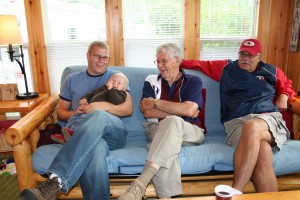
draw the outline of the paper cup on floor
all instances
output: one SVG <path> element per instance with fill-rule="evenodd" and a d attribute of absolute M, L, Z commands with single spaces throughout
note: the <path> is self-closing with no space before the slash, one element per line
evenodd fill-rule
<path fill-rule="evenodd" d="M 219 185 L 215 187 L 216 200 L 231 200 L 232 198 L 233 192 L 233 188 L 227 185 Z"/>

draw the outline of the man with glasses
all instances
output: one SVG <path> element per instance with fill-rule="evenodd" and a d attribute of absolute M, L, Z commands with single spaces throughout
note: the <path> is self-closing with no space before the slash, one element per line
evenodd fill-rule
<path fill-rule="evenodd" d="M 261 61 L 262 47 L 261 43 L 255 39 L 245 39 L 240 46 L 238 60 L 233 61 L 223 60 L 210 61 L 188 60 L 183 61 L 181 67 L 200 70 L 220 83 L 221 121 L 224 125 L 227 136 L 225 143 L 236 148 L 234 156 L 234 178 L 232 187 L 236 189 L 236 193 L 242 193 L 250 179 L 253 181 L 255 188 L 257 192 L 269 192 L 278 191 L 277 181 L 273 166 L 273 154 L 272 150 L 279 151 L 282 146 L 289 138 L 290 134 L 282 117 L 281 113 L 287 110 L 287 100 L 295 95 L 292 83 L 285 75 L 281 69 Z"/>
<path fill-rule="evenodd" d="M 106 84 L 87 94 L 83 96 L 80 100 L 80 105 L 87 105 L 96 102 L 106 101 L 116 105 L 123 104 L 126 99 L 126 91 L 129 81 L 127 77 L 122 73 L 114 73 L 109 79 Z M 62 144 L 66 143 L 74 133 L 78 126 L 84 121 L 88 114 L 82 113 L 77 113 L 71 117 L 65 127 L 61 128 L 62 134 L 55 134 L 51 135 L 51 139 L 56 142 Z"/>
<path fill-rule="evenodd" d="M 145 167 L 143 172 L 130 186 L 126 192 L 118 199 L 127 200 L 141 200 L 144 196 L 148 184 L 152 180 L 155 186 L 156 193 L 159 198 L 168 198 L 182 194 L 181 171 L 178 156 L 182 146 L 203 144 L 204 138 L 204 131 L 201 127 L 201 122 L 198 116 L 203 104 L 202 91 L 202 80 L 197 76 L 186 74 L 183 69 L 179 69 L 182 59 L 182 55 L 179 47 L 172 43 L 167 43 L 159 46 L 156 50 L 156 63 L 159 71 L 159 75 L 150 75 L 145 79 L 142 98 L 140 102 L 140 109 L 148 120 L 145 124 L 146 134 L 148 134 L 147 138 L 153 134 L 154 138 L 150 137 L 149 142 L 152 142 L 150 146 Z"/>
<path fill-rule="evenodd" d="M 109 63 L 109 47 L 105 43 L 98 41 L 90 43 L 87 54 L 88 67 L 86 70 L 70 74 L 65 80 L 61 88 L 60 97 L 57 110 L 58 119 L 65 122 L 74 115 L 80 113 L 86 113 L 87 115 L 83 122 L 77 128 L 73 136 L 63 145 L 47 145 L 39 147 L 35 152 L 33 156 L 33 160 L 38 166 L 38 162 L 50 162 L 48 161 L 35 160 L 35 155 L 44 155 L 48 159 L 54 157 L 50 167 L 46 170 L 49 176 L 48 180 L 39 184 L 36 188 L 30 189 L 26 189 L 21 192 L 21 199 L 35 200 L 36 199 L 48 200 L 56 198 L 60 191 L 67 193 L 70 189 L 79 179 L 84 199 L 110 199 L 110 190 L 108 172 L 108 168 L 106 158 L 110 150 L 118 149 L 124 147 L 126 142 L 127 132 L 123 123 L 119 117 L 123 117 L 131 115 L 133 111 L 132 102 L 128 86 L 127 89 L 125 102 L 118 105 L 105 101 L 79 105 L 81 97 L 91 92 L 108 81 L 110 77 L 117 72 L 107 68 Z"/>

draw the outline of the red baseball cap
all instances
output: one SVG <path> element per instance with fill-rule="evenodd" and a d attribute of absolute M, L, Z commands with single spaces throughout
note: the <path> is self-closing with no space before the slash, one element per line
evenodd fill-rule
<path fill-rule="evenodd" d="M 262 53 L 262 46 L 260 42 L 258 40 L 254 39 L 248 39 L 244 40 L 241 44 L 240 49 L 239 47 L 239 52 L 245 51 L 250 53 L 251 55 L 255 56 L 259 53 Z"/>

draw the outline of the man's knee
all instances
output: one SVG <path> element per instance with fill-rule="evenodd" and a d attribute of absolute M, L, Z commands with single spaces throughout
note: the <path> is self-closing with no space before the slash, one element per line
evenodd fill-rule
<path fill-rule="evenodd" d="M 250 141 L 252 140 L 258 141 L 258 140 L 262 141 L 266 141 L 269 145 L 274 143 L 274 139 L 272 136 L 271 132 L 269 131 L 269 127 L 267 123 L 262 119 L 256 118 L 252 119 L 251 119 L 245 122 L 242 128 L 242 138 L 243 138 Z"/>
<path fill-rule="evenodd" d="M 185 121 L 180 117 L 173 115 L 165 117 L 163 120 L 162 119 L 160 123 L 167 124 L 172 124 L 176 123 L 174 124 L 179 124 Z"/>
<path fill-rule="evenodd" d="M 161 121 L 167 120 L 168 121 L 173 121 L 182 120 L 182 118 L 175 115 L 171 115 L 166 117 Z"/>
<path fill-rule="evenodd" d="M 108 113 L 102 110 L 96 110 L 90 114 L 92 115 L 90 116 L 100 116 L 100 117 L 104 115 L 107 115 Z"/>
<path fill-rule="evenodd" d="M 264 120 L 256 118 L 252 118 L 254 119 L 250 119 L 245 122 L 243 126 L 243 129 L 251 130 L 253 131 L 257 131 L 265 128 L 265 126 L 267 126 L 266 122 Z"/>
<path fill-rule="evenodd" d="M 268 127 L 267 123 L 263 120 L 262 119 L 254 118 L 255 119 L 250 119 L 245 122 L 242 128 L 242 133 L 252 133 L 247 136 L 259 137 L 264 133 L 268 133 L 269 135 Z"/>

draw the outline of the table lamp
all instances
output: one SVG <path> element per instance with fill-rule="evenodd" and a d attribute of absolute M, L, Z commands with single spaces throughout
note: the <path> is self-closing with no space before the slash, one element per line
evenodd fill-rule
<path fill-rule="evenodd" d="M 21 69 L 21 71 L 24 77 L 26 92 L 24 93 L 18 93 L 16 97 L 18 98 L 16 99 L 30 99 L 35 98 L 39 96 L 39 94 L 35 92 L 29 92 L 28 89 L 27 79 L 25 69 L 24 61 L 24 57 L 22 45 L 23 43 L 21 35 L 21 33 L 16 16 L 12 15 L 0 15 L 0 46 L 7 46 L 8 44 L 8 51 L 11 62 L 16 61 L 19 65 Z M 18 55 L 14 55 L 14 51 L 12 47 L 12 45 L 20 45 L 20 54 Z M 21 62 L 19 59 L 17 58 L 21 58 Z"/>

